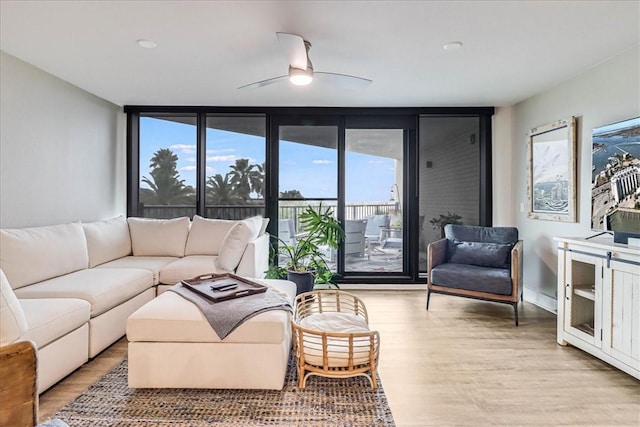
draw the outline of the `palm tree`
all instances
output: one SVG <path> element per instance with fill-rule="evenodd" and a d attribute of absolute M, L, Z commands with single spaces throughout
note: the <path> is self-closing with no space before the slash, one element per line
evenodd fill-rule
<path fill-rule="evenodd" d="M 236 159 L 235 164 L 229 167 L 231 170 L 230 175 L 230 183 L 234 186 L 235 190 L 241 199 L 246 200 L 250 198 L 251 184 L 250 176 L 254 166 L 249 164 L 249 159 L 243 158 L 241 159 Z"/>
<path fill-rule="evenodd" d="M 242 201 L 242 200 L 236 192 L 233 185 L 231 183 L 230 173 L 227 173 L 223 178 L 221 174 L 217 174 L 208 178 L 206 185 L 206 199 L 207 205 L 232 205 L 237 204 Z"/>
<path fill-rule="evenodd" d="M 264 181 L 265 173 L 264 175 L 265 167 L 264 161 L 262 164 L 256 164 L 252 165 L 252 169 L 249 176 L 251 191 L 254 192 L 258 195 L 258 198 L 264 198 L 264 188 L 265 184 Z"/>
<path fill-rule="evenodd" d="M 280 193 L 280 198 L 287 199 L 304 199 L 304 197 L 299 190 L 294 189 L 292 190 L 288 190 L 281 192 Z"/>
<path fill-rule="evenodd" d="M 150 161 L 150 168 L 152 168 L 150 173 L 151 179 L 143 177 L 142 182 L 148 185 L 149 189 L 141 188 L 140 193 L 141 202 L 146 203 L 164 205 L 168 205 L 184 203 L 190 203 L 194 196 L 193 187 L 184 185 L 184 180 L 179 180 L 179 174 L 177 170 L 177 164 L 178 156 L 173 153 L 171 149 L 165 148 L 156 151 Z"/>

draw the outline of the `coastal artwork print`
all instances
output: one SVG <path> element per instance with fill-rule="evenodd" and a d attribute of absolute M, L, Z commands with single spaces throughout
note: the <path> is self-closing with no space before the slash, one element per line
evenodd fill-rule
<path fill-rule="evenodd" d="M 596 230 L 623 231 L 625 232 L 640 233 L 640 117 L 595 128 L 592 133 L 591 208 L 591 229 Z"/>
<path fill-rule="evenodd" d="M 575 118 L 571 118 L 535 128 L 529 131 L 529 217 L 539 219 L 575 222 L 575 129 Z"/>

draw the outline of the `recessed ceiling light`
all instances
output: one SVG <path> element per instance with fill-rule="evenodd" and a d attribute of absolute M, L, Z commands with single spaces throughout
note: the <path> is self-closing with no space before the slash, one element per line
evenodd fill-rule
<path fill-rule="evenodd" d="M 463 46 L 462 42 L 457 41 L 453 41 L 448 43 L 443 46 L 444 50 L 450 51 L 459 49 Z"/>
<path fill-rule="evenodd" d="M 153 49 L 157 47 L 157 44 L 151 40 L 139 39 L 138 41 L 137 39 L 137 43 L 140 47 L 148 49 Z"/>

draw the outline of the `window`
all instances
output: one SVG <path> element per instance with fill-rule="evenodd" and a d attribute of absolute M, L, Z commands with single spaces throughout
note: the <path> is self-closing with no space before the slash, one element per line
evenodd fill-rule
<path fill-rule="evenodd" d="M 459 215 L 465 224 L 491 225 L 491 107 L 465 108 L 304 108 L 127 106 L 127 215 L 154 218 L 169 218 L 198 215 L 211 218 L 238 219 L 259 215 L 272 218 L 267 231 L 288 241 L 302 235 L 297 213 L 307 205 L 320 203 L 333 207 L 337 219 L 342 222 L 350 236 L 337 251 L 327 251 L 327 257 L 340 282 L 363 283 L 419 283 L 426 266 L 426 246 L 440 236 L 440 230 L 431 221 L 441 215 Z M 365 227 L 363 240 L 361 230 L 364 220 L 376 227 Z"/>
<path fill-rule="evenodd" d="M 193 216 L 196 212 L 196 191 L 197 186 L 196 173 L 197 131 L 195 114 L 165 114 L 144 116 L 140 117 L 139 127 L 140 131 L 139 158 L 139 215 L 144 217 L 157 218 L 173 218 L 183 216 Z"/>

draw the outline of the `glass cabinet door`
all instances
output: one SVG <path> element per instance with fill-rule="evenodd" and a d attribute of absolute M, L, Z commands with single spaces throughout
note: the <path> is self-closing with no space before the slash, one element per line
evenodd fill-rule
<path fill-rule="evenodd" d="M 591 256 L 587 256 L 576 253 L 571 252 L 567 254 L 567 265 L 565 289 L 565 329 L 570 333 L 579 337 L 583 340 L 596 346 L 600 346 L 601 338 L 601 321 L 602 279 L 602 259 Z"/>

